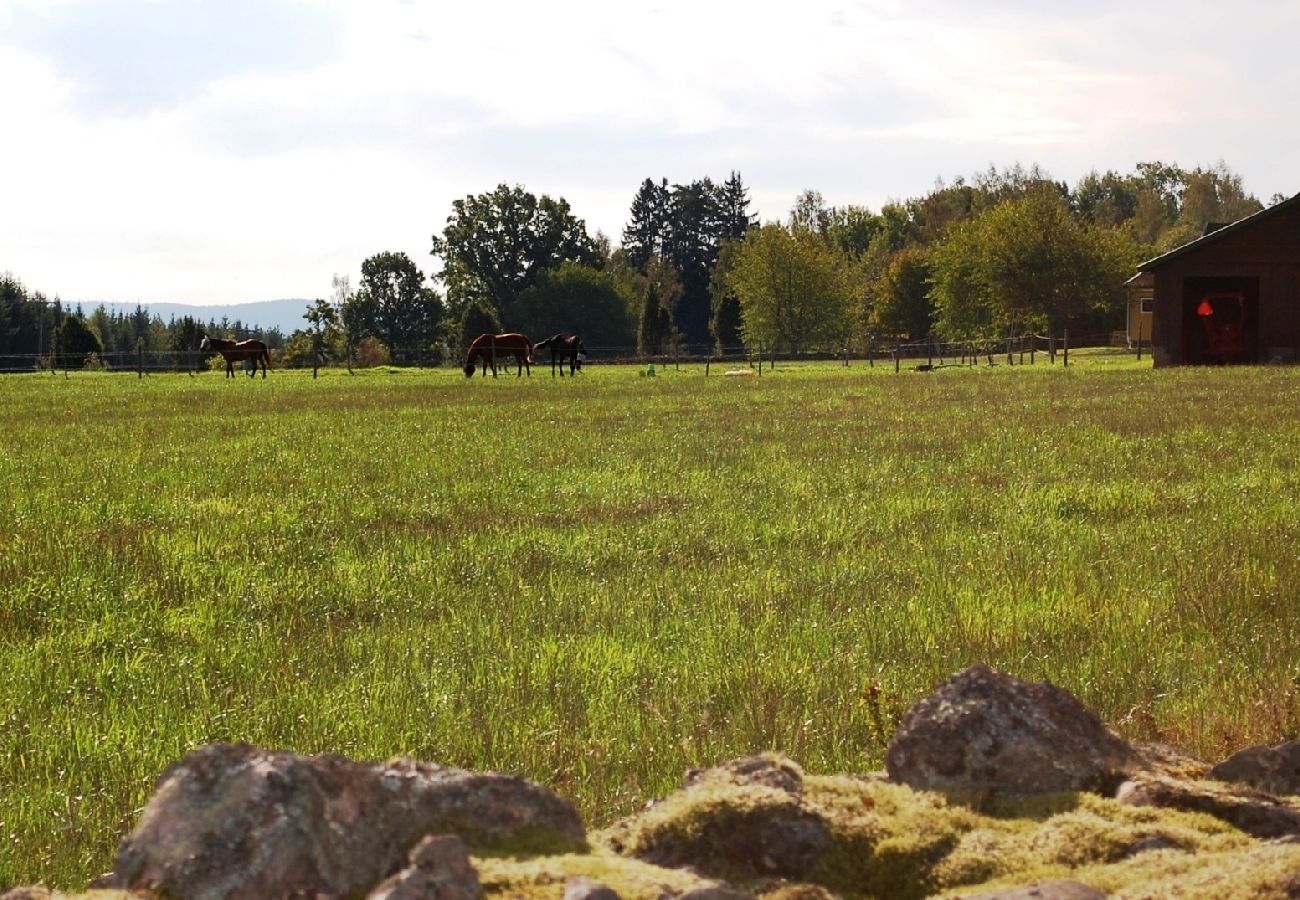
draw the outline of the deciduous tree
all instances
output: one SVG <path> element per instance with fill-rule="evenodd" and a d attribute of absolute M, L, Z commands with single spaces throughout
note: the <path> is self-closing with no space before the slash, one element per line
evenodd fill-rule
<path fill-rule="evenodd" d="M 816 345 L 842 341 L 848 334 L 852 323 L 853 287 L 850 265 L 834 247 L 813 232 L 800 228 L 792 230 L 773 224 L 751 230 L 738 246 L 736 259 L 727 280 L 739 299 L 742 312 L 742 334 L 749 344 L 785 347 L 795 353 Z"/>
<path fill-rule="evenodd" d="M 442 301 L 438 294 L 424 284 L 424 275 L 404 253 L 384 252 L 363 261 L 361 282 L 354 298 L 355 307 L 354 316 L 386 344 L 390 350 L 424 350 L 430 347 L 437 336 L 444 309 Z"/>
<path fill-rule="evenodd" d="M 440 276 L 447 288 L 447 300 L 453 314 L 457 316 L 472 302 L 489 302 L 509 328 L 513 323 L 514 307 L 521 293 L 536 282 L 542 272 L 570 260 L 598 268 L 604 260 L 581 219 L 574 217 L 567 201 L 542 195 L 540 199 L 519 186 L 512 187 L 502 184 L 490 193 L 469 196 L 455 201 L 442 235 L 432 238 L 432 253 L 442 258 L 444 268 Z"/>
<path fill-rule="evenodd" d="M 1042 190 L 1005 202 L 985 214 L 952 230 L 931 256 L 934 302 L 942 332 L 952 337 L 968 337 L 981 332 L 998 332 L 1016 323 L 1042 323 L 1057 329 L 1090 311 L 1117 311 L 1123 296 L 1123 283 L 1137 261 L 1133 245 L 1111 230 L 1089 226 L 1072 217 L 1060 192 Z"/>
<path fill-rule="evenodd" d="M 870 321 L 874 333 L 915 341 L 925 339 L 931 331 L 932 309 L 929 293 L 929 265 L 925 251 L 918 248 L 907 248 L 896 253 L 886 265 L 874 292 L 874 305 Z"/>
<path fill-rule="evenodd" d="M 522 293 L 517 305 L 517 327 L 536 341 L 558 332 L 579 334 L 587 346 L 628 347 L 635 341 L 635 329 L 631 311 L 634 304 L 622 283 L 611 274 L 572 262 L 567 262 L 556 268 L 543 272 L 536 283 Z"/>

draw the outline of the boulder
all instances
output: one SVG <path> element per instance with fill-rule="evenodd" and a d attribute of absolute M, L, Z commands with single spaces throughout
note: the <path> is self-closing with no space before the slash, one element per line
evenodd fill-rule
<path fill-rule="evenodd" d="M 479 900 L 485 895 L 477 873 L 472 866 L 464 840 L 454 835 L 430 835 L 423 839 L 409 854 L 409 866 L 381 884 L 367 896 L 367 900 Z"/>
<path fill-rule="evenodd" d="M 918 789 L 949 791 L 990 791 L 1017 794 L 1087 791 L 1110 793 L 1140 761 L 1130 745 L 1104 725 L 1069 692 L 1050 683 L 1032 684 L 977 664 L 959 672 L 908 711 L 895 734 L 885 760 L 891 779 Z"/>
<path fill-rule="evenodd" d="M 1217 780 L 1242 783 L 1260 790 L 1276 794 L 1300 794 L 1300 741 L 1290 741 L 1274 747 L 1258 746 L 1244 748 L 1210 770 L 1209 777 Z"/>
<path fill-rule="evenodd" d="M 797 763 L 782 755 L 774 753 L 765 753 L 732 760 L 707 769 L 692 769 L 687 772 L 684 781 L 684 786 L 688 788 L 709 784 L 760 785 L 783 791 L 797 797 L 803 794 L 804 771 Z"/>
<path fill-rule="evenodd" d="M 1266 793 L 1222 787 L 1206 782 L 1184 782 L 1157 776 L 1142 776 L 1121 784 L 1116 794 L 1116 800 L 1125 805 L 1165 808 L 1208 814 L 1225 822 L 1254 837 L 1268 839 L 1300 835 L 1300 809 Z"/>
<path fill-rule="evenodd" d="M 813 870 L 833 843 L 828 822 L 803 804 L 803 772 L 798 765 L 776 753 L 734 760 L 709 769 L 688 771 L 685 787 L 652 806 L 647 812 L 612 826 L 607 833 L 607 846 L 616 853 L 668 868 L 689 867 L 704 875 L 722 878 L 772 876 L 796 878 Z"/>
<path fill-rule="evenodd" d="M 307 757 L 240 744 L 211 744 L 190 753 L 163 773 L 135 829 L 120 844 L 112 873 L 96 885 L 109 888 L 149 890 L 172 897 L 253 897 L 299 895 L 357 895 L 406 866 L 406 852 L 425 835 L 455 833 L 473 845 L 547 840 L 573 848 L 586 845 L 582 821 L 570 802 L 524 778 L 496 773 L 475 773 L 405 759 L 382 765 L 355 762 L 333 755 Z"/>

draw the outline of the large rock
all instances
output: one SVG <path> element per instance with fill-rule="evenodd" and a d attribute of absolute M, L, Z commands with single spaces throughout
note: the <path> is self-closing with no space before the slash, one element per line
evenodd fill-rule
<path fill-rule="evenodd" d="M 1185 782 L 1160 776 L 1144 775 L 1123 783 L 1116 792 L 1116 800 L 1127 805 L 1174 809 L 1211 815 L 1257 838 L 1270 839 L 1300 835 L 1300 808 L 1272 795 L 1247 789 L 1236 789 L 1207 782 Z"/>
<path fill-rule="evenodd" d="M 776 753 L 764 753 L 732 760 L 707 769 L 692 769 L 687 772 L 684 781 L 685 788 L 722 784 L 739 785 L 759 785 L 783 791 L 797 797 L 802 796 L 804 789 L 804 773 L 802 767 L 787 757 Z"/>
<path fill-rule="evenodd" d="M 548 840 L 574 847 L 585 844 L 582 820 L 570 802 L 523 778 L 494 773 L 476 773 L 407 760 L 384 765 L 357 763 L 332 755 L 306 757 L 239 744 L 215 744 L 191 752 L 163 774 L 134 831 L 120 845 L 113 871 L 99 886 L 149 890 L 173 897 L 343 896 L 361 893 L 404 867 L 407 852 L 426 834 L 458 834 L 471 844 Z"/>
<path fill-rule="evenodd" d="M 799 877 L 813 870 L 833 843 L 829 823 L 802 803 L 803 771 L 796 763 L 774 753 L 729 761 L 711 769 L 688 771 L 685 786 L 641 815 L 614 825 L 607 833 L 607 846 L 617 853 L 669 868 L 689 867 L 710 877 Z"/>
<path fill-rule="evenodd" d="M 885 764 L 891 778 L 915 788 L 948 791 L 991 791 L 1026 794 L 1088 790 L 1110 793 L 1139 762 L 1132 748 L 1066 690 L 1047 683 L 1033 685 L 979 664 L 958 672 L 928 697 L 915 704 L 904 717 L 889 747 Z"/>
<path fill-rule="evenodd" d="M 1274 747 L 1258 746 L 1244 748 L 1210 770 L 1209 777 L 1218 780 L 1243 783 L 1260 790 L 1278 794 L 1300 794 L 1300 741 L 1291 741 Z"/>
<path fill-rule="evenodd" d="M 456 835 L 432 835 L 423 839 L 410 853 L 408 867 L 389 878 L 367 896 L 367 900 L 481 900 L 484 893 L 478 874 L 471 864 L 465 843 Z"/>

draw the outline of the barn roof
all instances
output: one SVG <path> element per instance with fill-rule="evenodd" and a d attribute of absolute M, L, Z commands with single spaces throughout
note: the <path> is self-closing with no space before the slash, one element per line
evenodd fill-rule
<path fill-rule="evenodd" d="M 1139 274 L 1148 272 L 1176 258 L 1199 249 L 1230 234 L 1249 228 L 1285 209 L 1300 203 L 1300 192 L 1294 196 L 1227 225 L 1218 228 L 1196 239 L 1138 265 Z"/>

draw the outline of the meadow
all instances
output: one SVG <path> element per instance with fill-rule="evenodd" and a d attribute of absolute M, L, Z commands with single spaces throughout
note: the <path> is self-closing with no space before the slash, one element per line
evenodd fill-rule
<path fill-rule="evenodd" d="M 106 869 L 164 767 L 195 746 L 220 739 L 376 760 L 407 754 L 453 766 L 521 772 L 576 800 L 591 827 L 607 823 L 675 787 L 686 769 L 765 749 L 782 750 L 816 773 L 878 770 L 898 717 L 943 678 L 972 661 L 1065 686 L 1131 739 L 1161 739 L 1212 759 L 1245 744 L 1300 736 L 1300 462 L 1300 369 L 1285 368 L 1155 370 L 1125 354 L 1073 354 L 1071 364 L 893 373 L 893 366 L 785 365 L 758 378 L 706 377 L 697 365 L 639 378 L 635 367 L 591 366 L 578 378 L 466 379 L 455 369 L 358 374 L 273 371 L 269 379 L 83 373 L 4 377 L 0 396 L 0 887 L 36 881 L 76 888 Z"/>

